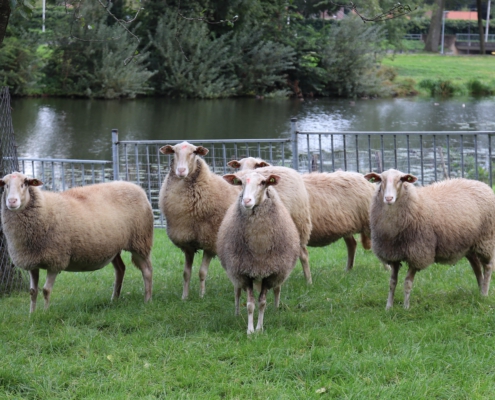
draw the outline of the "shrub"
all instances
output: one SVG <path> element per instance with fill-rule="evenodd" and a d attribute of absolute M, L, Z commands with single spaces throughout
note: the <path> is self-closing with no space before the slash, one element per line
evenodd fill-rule
<path fill-rule="evenodd" d="M 474 78 L 474 79 L 469 80 L 466 85 L 469 93 L 474 96 L 482 96 L 491 95 L 495 93 L 495 88 L 485 83 L 478 80 L 478 79 Z"/>
<path fill-rule="evenodd" d="M 428 91 L 431 96 L 437 96 L 448 97 L 452 96 L 457 92 L 461 91 L 461 88 L 456 85 L 449 80 L 440 80 L 442 79 L 435 80 L 429 79 L 425 79 L 419 82 L 419 87 Z"/>

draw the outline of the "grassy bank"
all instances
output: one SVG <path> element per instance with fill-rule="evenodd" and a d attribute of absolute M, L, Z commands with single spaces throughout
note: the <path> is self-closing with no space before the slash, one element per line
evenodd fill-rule
<path fill-rule="evenodd" d="M 452 87 L 452 92 L 447 95 L 462 95 L 491 94 L 495 93 L 495 56 L 444 56 L 436 54 L 421 54 L 399 54 L 387 57 L 383 61 L 383 65 L 394 68 L 397 73 L 394 82 L 399 85 L 413 85 L 414 89 L 420 93 L 425 94 L 431 94 L 432 83 L 450 82 L 447 86 Z M 492 93 L 472 93 L 483 88 L 488 90 Z"/>
<path fill-rule="evenodd" d="M 28 316 L 29 296 L 25 293 L 2 298 L 0 315 L 1 331 L 0 398 L 12 399 L 153 398 L 252 398 L 275 399 L 304 398 L 376 398 L 385 399 L 460 398 L 481 399 L 492 398 L 495 388 L 495 294 L 481 298 L 471 269 L 465 260 L 455 266 L 433 266 L 417 276 L 411 299 L 411 310 L 401 309 L 403 270 L 393 311 L 385 312 L 389 276 L 372 254 L 359 248 L 354 271 L 345 273 L 346 250 L 342 241 L 330 247 L 310 250 L 314 285 L 307 287 L 299 263 L 282 290 L 281 309 L 275 313 L 271 293 L 265 317 L 265 332 L 248 337 L 245 304 L 240 317 L 235 317 L 233 288 L 217 259 L 211 264 L 205 299 L 198 298 L 198 259 L 195 264 L 190 301 L 181 301 L 183 256 L 168 240 L 164 231 L 156 231 L 154 251 L 154 295 L 151 304 L 143 304 L 141 275 L 134 267 L 128 267 L 122 299 L 113 303 L 109 302 L 114 270 L 110 267 L 94 273 L 62 273 L 55 284 L 50 311 L 44 312 L 41 306 L 32 316 Z"/>

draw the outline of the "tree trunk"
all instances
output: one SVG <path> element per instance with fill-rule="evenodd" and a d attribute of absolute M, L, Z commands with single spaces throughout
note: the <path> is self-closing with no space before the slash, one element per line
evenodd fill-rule
<path fill-rule="evenodd" d="M 433 11 L 429 29 L 427 37 L 425 43 L 425 51 L 433 52 L 437 53 L 441 35 L 443 13 L 445 5 L 445 0 L 435 0 L 435 6 Z"/>
<path fill-rule="evenodd" d="M 0 0 L 0 45 L 1 45 L 5 36 L 8 23 L 11 11 L 10 4 L 10 0 Z"/>
<path fill-rule="evenodd" d="M 477 12 L 478 22 L 479 34 L 480 40 L 479 38 L 480 49 L 480 53 L 481 55 L 485 55 L 485 45 L 484 34 L 482 16 L 481 0 L 476 0 L 477 6 Z"/>

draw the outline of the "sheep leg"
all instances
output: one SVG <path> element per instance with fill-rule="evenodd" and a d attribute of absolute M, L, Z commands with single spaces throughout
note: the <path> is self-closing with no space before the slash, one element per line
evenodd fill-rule
<path fill-rule="evenodd" d="M 194 260 L 194 250 L 184 250 L 185 260 L 184 270 L 183 275 L 184 282 L 183 286 L 183 290 L 182 299 L 184 300 L 188 298 L 189 291 L 189 287 L 191 276 L 193 260 Z"/>
<path fill-rule="evenodd" d="M 484 278 L 481 292 L 483 296 L 487 296 L 488 294 L 490 285 L 491 277 L 493 269 L 493 263 L 492 261 L 488 262 L 490 263 L 484 264 Z"/>
<path fill-rule="evenodd" d="M 252 283 L 251 285 L 247 287 L 246 292 L 247 290 L 247 303 L 248 321 L 248 325 L 247 334 L 255 333 L 254 332 L 254 317 L 255 301 L 254 297 Z"/>
<path fill-rule="evenodd" d="M 275 301 L 274 299 L 276 309 L 279 308 L 280 300 L 281 286 L 279 286 L 273 289 L 274 293 Z"/>
<path fill-rule="evenodd" d="M 237 317 L 240 313 L 240 300 L 242 288 L 240 287 L 235 287 L 235 314 Z"/>
<path fill-rule="evenodd" d="M 256 331 L 262 331 L 263 329 L 263 325 L 264 313 L 266 306 L 266 297 L 268 289 L 267 289 L 265 285 L 263 285 L 262 288 L 259 298 L 258 302 L 259 310 L 258 317 L 258 321 L 256 329 Z"/>
<path fill-rule="evenodd" d="M 203 297 L 205 293 L 205 282 L 210 262 L 214 255 L 208 252 L 204 251 L 203 252 L 203 257 L 201 266 L 199 271 L 200 287 L 200 297 Z"/>
<path fill-rule="evenodd" d="M 112 262 L 115 272 L 115 277 L 114 288 L 111 300 L 116 299 L 120 297 L 121 290 L 126 268 L 124 263 L 121 257 L 120 253 L 113 258 Z"/>
<path fill-rule="evenodd" d="M 39 272 L 39 269 L 29 270 L 30 276 L 30 296 L 31 300 L 30 309 L 30 313 L 34 312 L 36 308 L 37 297 L 38 293 Z"/>
<path fill-rule="evenodd" d="M 151 300 L 152 294 L 152 277 L 153 271 L 151 261 L 149 256 L 144 257 L 136 253 L 132 253 L 132 261 L 141 271 L 143 277 L 145 292 L 145 297 L 144 301 L 147 302 Z M 125 266 L 122 261 L 122 265 L 124 265 L 124 273 L 125 271 Z M 122 278 L 123 280 L 123 273 Z"/>
<path fill-rule="evenodd" d="M 465 256 L 468 260 L 471 266 L 476 277 L 477 281 L 480 291 L 483 291 L 483 284 L 484 280 L 483 276 L 481 263 L 477 255 L 473 253 L 474 254 L 469 254 Z"/>
<path fill-rule="evenodd" d="M 395 289 L 397 284 L 399 268 L 400 268 L 400 262 L 396 262 L 391 264 L 390 288 L 386 307 L 386 310 L 390 309 L 393 305 Z"/>
<path fill-rule="evenodd" d="M 43 293 L 45 304 L 45 311 L 49 308 L 51 292 L 56 278 L 58 274 L 58 272 L 47 271 L 47 275 L 45 284 L 43 288 Z"/>
<path fill-rule="evenodd" d="M 362 245 L 365 250 L 370 250 L 371 248 L 371 239 L 368 234 L 367 236 L 365 233 L 361 232 L 361 241 Z"/>
<path fill-rule="evenodd" d="M 348 258 L 347 262 L 346 271 L 350 271 L 353 267 L 355 256 L 357 246 L 357 242 L 353 236 L 349 236 L 343 238 L 347 247 L 348 253 Z"/>
<path fill-rule="evenodd" d="M 311 273 L 309 265 L 309 254 L 306 246 L 305 245 L 300 247 L 300 256 L 299 256 L 302 266 L 304 275 L 306 279 L 307 284 L 312 284 L 312 280 Z"/>
<path fill-rule="evenodd" d="M 410 299 L 410 295 L 412 288 L 415 275 L 418 270 L 414 268 L 409 267 L 405 280 L 404 285 L 404 309 L 409 309 Z"/>

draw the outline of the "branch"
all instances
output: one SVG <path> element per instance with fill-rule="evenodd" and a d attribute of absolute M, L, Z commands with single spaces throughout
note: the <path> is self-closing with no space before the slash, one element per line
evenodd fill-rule
<path fill-rule="evenodd" d="M 349 6 L 337 4 L 332 1 L 330 3 L 336 6 L 341 7 L 348 8 L 355 12 L 364 22 L 382 22 L 387 20 L 396 18 L 410 13 L 414 11 L 417 7 L 413 9 L 408 5 L 403 5 L 399 3 L 389 10 L 372 18 L 367 18 L 360 14 L 358 10 L 356 5 L 351 1 Z"/>

